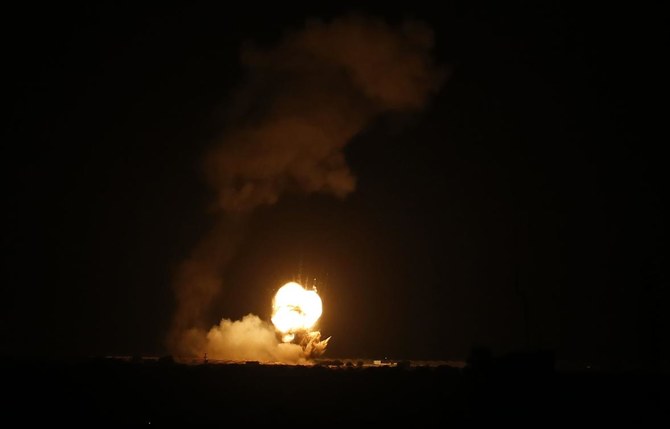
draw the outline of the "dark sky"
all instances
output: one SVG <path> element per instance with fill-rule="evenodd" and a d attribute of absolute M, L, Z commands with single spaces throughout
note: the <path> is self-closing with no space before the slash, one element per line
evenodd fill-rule
<path fill-rule="evenodd" d="M 302 271 L 320 279 L 325 309 L 320 330 L 332 337 L 329 356 L 421 358 L 464 358 L 473 345 L 489 345 L 497 354 L 529 347 L 554 349 L 559 359 L 623 365 L 669 358 L 666 216 L 662 209 L 664 159 L 656 141 L 644 135 L 651 119 L 641 112 L 649 103 L 653 29 L 644 16 L 625 10 L 582 10 L 557 5 L 472 8 L 451 4 L 443 8 L 359 8 L 354 10 L 396 22 L 406 17 L 421 19 L 435 30 L 437 62 L 451 67 L 451 77 L 422 114 L 380 118 L 346 148 L 347 161 L 358 179 L 357 191 L 344 200 L 322 195 L 287 195 L 275 205 L 254 211 L 246 235 L 226 275 L 227 284 L 213 308 L 212 325 L 219 317 L 238 318 L 250 312 L 268 319 L 273 289 Z M 214 195 L 201 174 L 201 157 L 221 128 L 221 111 L 242 76 L 238 58 L 244 41 L 273 44 L 286 28 L 297 28 L 309 17 L 333 18 L 353 10 L 345 4 L 288 9 L 257 7 L 239 11 L 223 2 L 217 7 L 142 8 L 107 5 L 65 9 L 59 7 L 14 9 L 4 12 L 2 47 L 6 107 L 2 144 L 4 273 L 0 314 L 0 353 L 22 355 L 161 354 L 175 305 L 170 276 L 213 222 L 209 209 Z M 529 331 L 524 328 L 523 295 L 527 302 Z"/>

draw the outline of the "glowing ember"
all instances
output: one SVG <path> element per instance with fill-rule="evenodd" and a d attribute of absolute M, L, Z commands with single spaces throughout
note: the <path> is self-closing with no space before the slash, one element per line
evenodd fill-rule
<path fill-rule="evenodd" d="M 297 333 L 301 333 L 310 334 L 314 326 L 322 314 L 322 303 L 321 299 L 315 290 L 306 290 L 300 284 L 293 282 L 289 282 L 280 288 L 275 295 L 273 302 L 273 310 L 272 321 L 277 331 L 281 333 L 283 342 L 289 342 L 293 341 Z"/>

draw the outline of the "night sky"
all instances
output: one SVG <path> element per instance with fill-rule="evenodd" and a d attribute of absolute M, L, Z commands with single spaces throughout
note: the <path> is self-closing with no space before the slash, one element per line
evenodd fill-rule
<path fill-rule="evenodd" d="M 667 215 L 662 210 L 665 161 L 658 146 L 664 142 L 645 135 L 652 117 L 643 112 L 654 96 L 650 75 L 654 27 L 640 15 L 621 9 L 584 10 L 557 5 L 473 8 L 454 5 L 442 7 L 351 7 L 347 4 L 237 9 L 224 2 L 212 7 L 150 8 L 107 5 L 78 8 L 41 7 L 5 10 L 2 28 L 5 114 L 2 139 L 4 276 L 0 306 L 0 354 L 62 356 L 166 354 L 165 340 L 176 305 L 171 284 L 176 268 L 213 224 L 214 192 L 203 177 L 202 158 L 222 128 L 221 115 L 244 76 L 238 57 L 248 41 L 271 46 L 288 29 L 299 29 L 309 17 L 328 19 L 354 12 L 396 23 L 407 17 L 423 21 L 435 31 L 434 59 L 449 70 L 449 78 L 423 110 L 409 114 L 384 114 L 356 136 L 345 149 L 347 163 L 357 178 L 357 189 L 345 199 L 317 194 L 286 193 L 275 205 L 259 207 L 248 216 L 243 238 L 225 273 L 226 283 L 211 309 L 211 324 L 252 313 L 269 320 L 271 297 L 278 286 L 300 274 L 316 278 L 325 306 L 319 329 L 332 339 L 326 356 L 431 359 L 464 359 L 474 345 L 488 346 L 496 353 L 538 348 L 555 350 L 558 360 L 624 366 L 669 360 Z"/>

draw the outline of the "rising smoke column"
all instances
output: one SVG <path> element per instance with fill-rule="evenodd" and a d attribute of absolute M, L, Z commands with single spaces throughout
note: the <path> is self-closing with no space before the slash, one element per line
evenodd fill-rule
<path fill-rule="evenodd" d="M 232 98 L 221 136 L 205 156 L 204 167 L 208 182 L 216 192 L 217 221 L 210 234 L 204 237 L 178 269 L 174 283 L 177 300 L 177 308 L 169 341 L 173 354 L 200 355 L 208 350 L 211 357 L 224 356 L 231 359 L 236 356 L 234 348 L 242 346 L 228 338 L 231 330 L 226 322 L 232 323 L 236 333 L 245 331 L 237 323 L 266 323 L 248 316 L 240 322 L 224 321 L 207 332 L 204 315 L 223 286 L 223 273 L 240 237 L 240 225 L 247 213 L 262 205 L 274 205 L 284 192 L 325 193 L 342 198 L 354 191 L 356 183 L 354 175 L 347 165 L 343 151 L 346 145 L 374 119 L 385 112 L 417 110 L 423 107 L 444 81 L 445 71 L 435 65 L 432 58 L 433 34 L 423 23 L 409 21 L 395 27 L 377 19 L 353 15 L 327 22 L 310 19 L 302 30 L 288 33 L 276 46 L 267 48 L 245 47 L 240 58 L 247 76 Z M 244 345 L 245 351 L 254 346 L 261 351 L 257 355 L 285 361 L 295 361 L 301 357 L 284 358 L 285 353 L 276 352 L 278 347 L 286 348 L 295 344 L 280 344 L 275 337 L 269 336 L 267 341 Z"/>

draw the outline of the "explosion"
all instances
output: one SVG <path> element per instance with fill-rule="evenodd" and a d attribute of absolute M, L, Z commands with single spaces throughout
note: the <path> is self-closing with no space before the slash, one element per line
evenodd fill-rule
<path fill-rule="evenodd" d="M 300 284 L 293 282 L 289 282 L 280 288 L 275 295 L 273 302 L 273 315 L 271 320 L 279 332 L 283 334 L 282 342 L 292 342 L 297 331 L 308 331 L 316 322 L 322 314 L 322 301 L 315 290 L 305 290 Z"/>
<path fill-rule="evenodd" d="M 273 312 L 271 321 L 266 321 L 253 314 L 248 314 L 239 320 L 223 319 L 208 330 L 196 327 L 185 330 L 180 337 L 180 342 L 184 356 L 202 356 L 206 353 L 210 359 L 226 361 L 253 361 L 292 364 L 309 364 L 312 359 L 323 354 L 330 339 L 321 340 L 321 335 L 315 326 L 322 313 L 322 301 L 315 289 L 307 290 L 297 283 L 291 281 L 280 288 L 273 299 Z"/>
<path fill-rule="evenodd" d="M 441 87 L 447 71 L 435 63 L 432 54 L 434 42 L 431 28 L 415 20 L 392 25 L 378 18 L 350 15 L 326 21 L 311 19 L 301 28 L 288 32 L 274 44 L 262 46 L 246 43 L 241 51 L 240 64 L 244 71 L 243 78 L 232 92 L 220 126 L 220 133 L 203 157 L 203 174 L 216 196 L 212 226 L 175 271 L 174 286 L 177 306 L 167 344 L 174 355 L 202 356 L 206 351 L 211 358 L 299 363 L 322 353 L 327 343 L 314 328 L 322 312 L 321 300 L 315 290 L 306 290 L 296 282 L 284 285 L 274 298 L 272 324 L 250 314 L 237 321 L 225 319 L 207 331 L 208 315 L 225 287 L 225 274 L 244 238 L 245 227 L 258 207 L 275 204 L 285 193 L 326 194 L 344 198 L 355 190 L 357 178 L 346 162 L 345 147 L 383 115 L 419 111 Z"/>
<path fill-rule="evenodd" d="M 325 340 L 320 341 L 320 332 L 313 329 L 322 313 L 322 301 L 315 289 L 307 290 L 297 282 L 289 282 L 278 290 L 273 300 L 273 314 L 271 319 L 276 329 L 281 334 L 283 343 L 289 343 L 295 340 L 297 336 L 307 356 L 318 355 L 324 351 L 330 337 Z"/>

